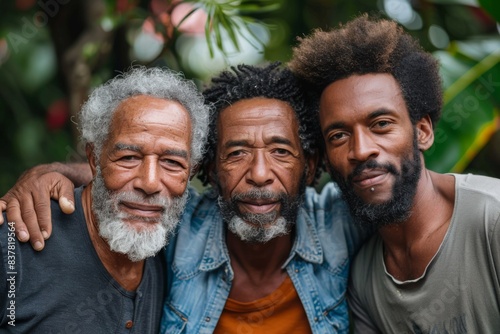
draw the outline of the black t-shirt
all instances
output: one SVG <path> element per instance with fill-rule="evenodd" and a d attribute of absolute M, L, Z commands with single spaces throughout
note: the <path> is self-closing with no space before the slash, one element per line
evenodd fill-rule
<path fill-rule="evenodd" d="M 6 221 L 0 228 L 0 249 L 3 259 L 0 264 L 0 333 L 131 333 L 158 333 L 164 294 L 165 259 L 162 251 L 156 257 L 146 259 L 142 281 L 136 291 L 126 291 L 109 274 L 99 259 L 90 239 L 86 225 L 81 202 L 82 187 L 75 190 L 75 212 L 69 216 L 61 212 L 56 201 L 52 201 L 53 232 L 43 251 L 36 252 L 29 243 L 19 243 L 13 234 L 13 226 Z"/>

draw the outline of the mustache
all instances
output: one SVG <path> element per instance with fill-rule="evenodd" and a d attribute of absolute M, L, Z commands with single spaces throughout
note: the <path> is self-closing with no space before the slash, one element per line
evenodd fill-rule
<path fill-rule="evenodd" d="M 124 202 L 131 202 L 142 203 L 147 205 L 151 205 L 160 206 L 164 209 L 172 202 L 168 199 L 159 195 L 143 196 L 145 195 L 138 194 L 134 192 L 126 191 L 121 192 L 112 194 L 113 198 L 119 203 Z"/>
<path fill-rule="evenodd" d="M 286 196 L 282 193 L 276 193 L 269 190 L 257 189 L 253 189 L 251 190 L 243 193 L 239 193 L 232 196 L 231 195 L 231 200 L 234 201 L 247 200 L 251 199 L 256 200 L 263 200 L 282 201 L 285 197 Z"/>
<path fill-rule="evenodd" d="M 365 170 L 370 169 L 383 169 L 392 174 L 396 176 L 400 174 L 394 165 L 389 163 L 383 164 L 378 163 L 376 160 L 368 160 L 368 161 L 361 163 L 356 166 L 351 174 L 349 174 L 348 179 L 351 182 L 353 178 L 358 176 L 362 174 Z"/>

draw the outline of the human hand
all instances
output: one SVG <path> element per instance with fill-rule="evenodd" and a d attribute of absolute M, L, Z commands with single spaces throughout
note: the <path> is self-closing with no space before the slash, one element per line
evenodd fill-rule
<path fill-rule="evenodd" d="M 58 200 L 60 208 L 64 213 L 68 214 L 74 212 L 74 187 L 72 182 L 60 173 L 53 171 L 57 169 L 53 164 L 41 165 L 30 169 L 21 176 L 16 183 L 0 200 L 0 212 L 7 211 L 7 220 L 15 222 L 16 235 L 19 240 L 23 242 L 30 241 L 34 249 L 39 251 L 44 248 L 45 240 L 49 238 L 51 233 L 52 228 L 50 198 Z M 3 224 L 3 215 L 0 214 L 0 224 Z"/>

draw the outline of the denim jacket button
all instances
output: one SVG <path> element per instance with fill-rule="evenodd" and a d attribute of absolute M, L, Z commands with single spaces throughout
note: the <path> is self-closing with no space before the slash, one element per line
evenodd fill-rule
<path fill-rule="evenodd" d="M 206 322 L 210 322 L 211 320 L 211 318 L 210 317 L 206 317 L 205 320 Z"/>

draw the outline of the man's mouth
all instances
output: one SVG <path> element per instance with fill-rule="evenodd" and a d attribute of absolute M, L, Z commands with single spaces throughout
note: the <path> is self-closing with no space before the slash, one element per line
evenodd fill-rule
<path fill-rule="evenodd" d="M 157 218 L 162 214 L 164 210 L 162 206 L 131 202 L 126 202 L 122 201 L 120 204 L 122 211 L 134 216 L 153 218 Z"/>
<path fill-rule="evenodd" d="M 352 182 L 354 186 L 358 187 L 363 189 L 368 188 L 382 184 L 389 175 L 390 174 L 387 170 L 381 169 L 365 169 L 352 178 Z"/>
<path fill-rule="evenodd" d="M 242 212 L 248 212 L 253 213 L 262 214 L 274 211 L 279 206 L 280 202 L 275 200 L 271 201 L 267 200 L 240 200 L 238 202 L 239 210 Z"/>

